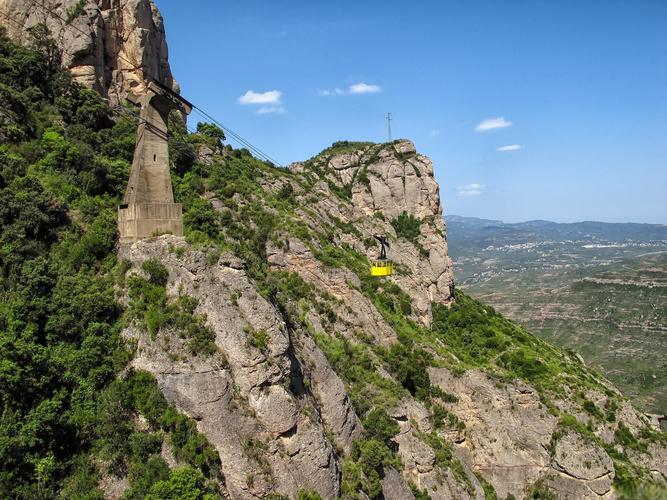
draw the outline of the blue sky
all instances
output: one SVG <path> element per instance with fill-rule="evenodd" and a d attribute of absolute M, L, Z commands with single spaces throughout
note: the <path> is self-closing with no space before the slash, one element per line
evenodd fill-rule
<path fill-rule="evenodd" d="M 540 218 L 564 222 L 588 220 L 667 223 L 667 0 L 392 1 L 357 1 L 245 0 L 241 2 L 156 0 L 165 19 L 172 69 L 186 97 L 283 164 L 309 158 L 337 140 L 386 141 L 386 113 L 392 111 L 394 137 L 408 138 L 433 161 L 446 213 L 516 221 Z"/>

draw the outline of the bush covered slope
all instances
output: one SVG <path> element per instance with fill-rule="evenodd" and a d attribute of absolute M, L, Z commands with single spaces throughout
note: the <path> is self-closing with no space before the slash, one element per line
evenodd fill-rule
<path fill-rule="evenodd" d="M 74 84 L 59 68 L 56 50 L 43 33 L 36 32 L 34 49 L 17 48 L 0 35 L 0 169 L 0 270 L 0 401 L 0 495 L 10 497 L 214 498 L 227 494 L 234 498 L 365 498 L 433 498 L 590 497 L 611 494 L 654 497 L 664 491 L 665 440 L 609 383 L 580 364 L 575 356 L 549 345 L 453 288 L 437 190 L 430 163 L 405 140 L 389 144 L 338 143 L 307 162 L 281 170 L 255 159 L 246 151 L 222 146 L 220 130 L 204 124 L 192 135 L 175 119 L 170 142 L 176 200 L 184 204 L 185 239 L 165 235 L 116 250 L 115 208 L 129 173 L 135 130 L 134 119 L 112 115 L 100 97 Z M 387 233 L 397 274 L 388 281 L 368 276 L 369 257 L 378 252 L 372 234 Z"/>
<path fill-rule="evenodd" d="M 71 82 L 70 74 L 60 69 L 57 50 L 43 31 L 34 31 L 34 48 L 21 48 L 8 41 L 0 30 L 0 234 L 0 495 L 4 498 L 55 498 L 59 493 L 68 498 L 94 498 L 103 496 L 97 488 L 100 476 L 117 475 L 130 477 L 129 497 L 144 498 L 156 481 L 163 481 L 155 489 L 158 499 L 171 480 L 188 480 L 205 494 L 204 475 L 193 468 L 178 469 L 173 478 L 159 453 L 165 437 L 182 463 L 190 463 L 214 479 L 219 474 L 218 459 L 190 420 L 169 408 L 150 375 L 123 371 L 131 357 L 131 348 L 120 338 L 124 310 L 118 299 L 118 290 L 123 284 L 123 269 L 114 256 L 116 237 L 116 206 L 127 179 L 134 146 L 136 125 L 128 119 L 113 120 L 110 110 L 97 94 Z M 132 422 L 139 412 L 147 418 L 150 426 L 143 429 Z"/>

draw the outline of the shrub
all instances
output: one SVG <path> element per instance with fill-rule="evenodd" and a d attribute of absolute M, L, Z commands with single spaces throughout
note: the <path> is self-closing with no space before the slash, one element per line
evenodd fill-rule
<path fill-rule="evenodd" d="M 582 406 L 584 410 L 590 414 L 591 415 L 600 419 L 604 419 L 604 417 L 602 413 L 598 408 L 593 401 L 587 400 L 585 400 Z"/>
<path fill-rule="evenodd" d="M 355 486 L 364 491 L 371 499 L 380 498 L 382 491 L 382 487 L 381 480 L 385 466 L 398 466 L 398 460 L 393 454 L 386 444 L 376 439 L 368 439 L 354 441 L 352 447 L 350 458 L 358 463 L 359 469 L 348 466 L 347 471 L 344 464 L 343 477 L 343 481 Z M 352 477 L 346 477 L 346 471 L 348 475 Z"/>
<path fill-rule="evenodd" d="M 385 410 L 381 408 L 377 408 L 370 411 L 368 415 L 364 418 L 363 423 L 367 436 L 372 439 L 376 439 L 382 442 L 391 447 L 391 439 L 401 431 L 395 420 L 388 416 Z"/>
<path fill-rule="evenodd" d="M 299 490 L 297 498 L 299 500 L 322 500 L 321 496 L 317 492 L 313 491 Z"/>
<path fill-rule="evenodd" d="M 154 285 L 162 287 L 166 285 L 169 275 L 167 268 L 160 262 L 156 260 L 151 258 L 144 261 L 141 266 L 142 270 L 148 274 L 149 278 L 149 282 Z"/>
<path fill-rule="evenodd" d="M 420 234 L 420 227 L 423 221 L 404 211 L 404 212 L 390 222 L 396 232 L 397 236 L 405 239 L 414 243 Z"/>
<path fill-rule="evenodd" d="M 396 343 L 388 350 L 383 351 L 383 358 L 387 363 L 389 370 L 400 383 L 406 389 L 414 396 L 420 399 L 425 400 L 430 398 L 431 390 L 431 385 L 427 370 L 432 360 L 432 356 L 424 350 L 417 347 L 410 347 L 400 343 Z"/>
<path fill-rule="evenodd" d="M 528 380 L 532 380 L 549 372 L 543 361 L 535 354 L 524 348 L 520 348 L 515 350 L 503 353 L 499 359 L 501 365 L 517 374 L 520 377 Z"/>
<path fill-rule="evenodd" d="M 165 461 L 158 455 L 154 455 L 143 461 L 134 462 L 130 467 L 128 478 L 130 482 L 130 489 L 125 494 L 125 499 L 130 500 L 140 500 L 145 498 L 151 490 L 153 485 L 161 481 L 168 481 L 170 474 L 169 468 Z"/>
<path fill-rule="evenodd" d="M 204 483 L 204 477 L 201 472 L 189 466 L 183 466 L 169 471 L 169 479 L 156 482 L 151 489 L 145 500 L 202 500 L 206 498 L 208 491 Z"/>
<path fill-rule="evenodd" d="M 222 142 L 226 140 L 225 134 L 223 130 L 215 124 L 198 122 L 196 129 L 198 133 L 206 136 L 215 140 L 216 141 L 216 145 L 221 146 Z"/>
<path fill-rule="evenodd" d="M 261 329 L 259 330 L 251 330 L 249 340 L 250 344 L 259 350 L 264 354 L 268 348 L 269 336 L 265 329 Z"/>
<path fill-rule="evenodd" d="M 183 221 L 189 231 L 199 231 L 212 238 L 216 237 L 220 230 L 220 215 L 211 204 L 210 202 L 197 196 L 192 199 L 185 211 L 183 217 Z"/>

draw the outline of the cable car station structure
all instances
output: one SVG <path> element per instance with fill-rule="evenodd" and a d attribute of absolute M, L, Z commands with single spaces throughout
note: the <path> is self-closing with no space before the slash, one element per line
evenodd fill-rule
<path fill-rule="evenodd" d="M 147 93 L 134 102 L 140 106 L 140 119 L 137 131 L 137 139 L 130 176 L 124 197 L 118 211 L 118 224 L 121 243 L 129 243 L 145 238 L 167 233 L 179 236 L 183 236 L 182 204 L 174 203 L 173 191 L 170 175 L 168 148 L 168 115 L 175 110 L 187 116 L 192 110 L 192 104 L 168 88 L 155 81 L 148 83 Z"/>

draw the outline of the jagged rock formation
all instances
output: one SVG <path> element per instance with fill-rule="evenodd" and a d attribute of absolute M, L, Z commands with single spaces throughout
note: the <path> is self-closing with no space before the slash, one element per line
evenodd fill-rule
<path fill-rule="evenodd" d="M 46 25 L 62 53 L 62 64 L 70 70 L 75 80 L 109 98 L 114 102 L 118 102 L 130 93 L 140 94 L 144 92 L 146 83 L 152 78 L 177 91 L 177 85 L 170 71 L 166 39 L 162 16 L 152 0 L 63 0 L 0 0 L 0 23 L 5 26 L 11 38 L 21 43 L 29 42 L 29 28 L 41 23 Z"/>
<path fill-rule="evenodd" d="M 620 455 L 630 468 L 659 481 L 664 479 L 665 443 L 640 437 L 654 434 L 649 422 L 607 384 L 571 356 L 548 347 L 544 355 L 568 367 L 559 380 L 564 390 L 538 389 L 488 359 L 488 368 L 469 369 L 429 327 L 434 319 L 433 304 L 451 305 L 454 296 L 438 191 L 429 160 L 416 153 L 410 141 L 379 145 L 354 144 L 335 147 L 308 161 L 292 165 L 289 172 L 249 163 L 252 186 L 220 184 L 205 195 L 225 223 L 219 229 L 233 249 L 239 224 L 257 227 L 264 216 L 280 221 L 263 244 L 268 274 L 260 279 L 237 254 L 185 243 L 184 239 L 168 235 L 119 248 L 119 257 L 130 260 L 134 274 L 149 257 L 161 261 L 169 271 L 168 291 L 171 296 L 186 295 L 197 299 L 196 313 L 205 315 L 215 335 L 215 356 L 192 356 L 177 331 L 162 331 L 154 340 L 138 325 L 129 326 L 123 334 L 137 343 L 134 367 L 154 373 L 168 402 L 191 417 L 220 454 L 226 492 L 232 498 L 259 498 L 273 491 L 295 498 L 300 490 L 315 490 L 324 498 L 337 498 L 349 477 L 342 472 L 356 440 L 365 437 L 362 421 L 371 407 L 382 407 L 399 428 L 391 440 L 401 465 L 385 466 L 380 485 L 385 498 L 415 498 L 408 484 L 425 491 L 434 499 L 481 498 L 492 488 L 500 498 L 523 498 L 535 492 L 552 491 L 560 498 L 611 498 Z M 428 377 L 441 396 L 424 397 L 403 388 L 387 354 L 408 335 L 430 353 Z M 367 287 L 367 257 L 378 252 L 370 237 L 379 231 L 388 234 L 399 273 L 380 285 L 380 296 Z M 335 345 L 348 352 L 362 353 L 364 377 L 349 373 L 349 361 L 338 360 Z M 394 311 L 383 306 L 383 290 L 394 283 L 393 297 L 407 296 L 412 307 Z M 418 231 L 412 239 L 396 233 L 396 219 L 406 215 L 418 220 Z M 265 288 L 275 282 L 291 284 L 283 290 L 291 299 L 281 301 Z M 234 161 L 230 154 L 208 156 L 211 168 Z M 448 418 L 437 417 L 435 407 L 443 407 Z M 281 203 L 286 197 L 294 201 L 287 211 Z M 537 339 L 527 338 L 528 345 L 543 346 Z M 584 385 L 599 388 L 580 393 Z M 620 438 L 619 432 L 629 432 L 632 438 Z M 244 220 L 245 210 L 256 218 Z M 266 341 L 257 342 L 257 331 Z"/>
<path fill-rule="evenodd" d="M 427 326 L 431 321 L 431 302 L 446 304 L 451 300 L 453 291 L 453 272 L 448 253 L 438 185 L 433 176 L 433 167 L 430 159 L 416 152 L 414 144 L 409 141 L 397 141 L 389 147 L 378 145 L 346 148 L 340 153 L 326 151 L 314 159 L 307 168 L 300 162 L 289 167 L 296 173 L 312 170 L 324 173 L 322 180 L 314 187 L 315 191 L 324 195 L 315 210 L 345 221 L 355 221 L 363 234 L 383 233 L 391 235 L 391 258 L 406 270 L 395 277 L 396 281 L 411 297 L 418 317 Z M 396 231 L 389 222 L 404 213 L 409 214 L 421 221 L 416 244 L 396 237 Z M 352 203 L 343 208 L 332 200 L 330 194 L 331 185 L 349 191 Z M 295 269 L 300 266 L 299 250 L 278 261 L 285 262 L 288 268 Z M 343 236 L 342 240 L 362 250 L 361 241 Z M 370 251 L 362 249 L 370 257 L 374 257 L 377 252 L 374 246 Z"/>
<path fill-rule="evenodd" d="M 176 339 L 170 337 L 168 346 L 151 341 L 146 333 L 132 329 L 125 333 L 138 342 L 138 353 L 133 362 L 134 367 L 154 372 L 167 399 L 198 422 L 199 430 L 205 434 L 220 454 L 228 490 L 233 498 L 260 497 L 274 491 L 297 492 L 299 488 L 316 489 L 329 498 L 337 494 L 339 486 L 339 467 L 331 444 L 325 437 L 323 419 L 327 419 L 340 436 L 340 443 L 346 443 L 359 432 L 359 425 L 347 399 L 326 398 L 332 402 L 330 413 L 324 409 L 321 419 L 309 400 L 288 389 L 296 370 L 295 347 L 288 336 L 284 322 L 276 310 L 259 294 L 237 258 L 225 255 L 213 266 L 208 265 L 206 255 L 201 252 L 189 252 L 185 260 L 168 251 L 168 242 L 183 246 L 171 236 L 153 242 L 138 242 L 125 256 L 137 264 L 150 257 L 160 259 L 170 271 L 170 287 L 173 293 L 187 294 L 199 299 L 199 310 L 206 313 L 209 324 L 216 333 L 216 342 L 224 356 L 207 359 L 193 359 Z M 264 352 L 247 343 L 250 330 L 268 333 L 268 344 Z M 332 371 L 323 377 L 328 392 L 337 385 L 342 394 L 342 384 Z"/>

